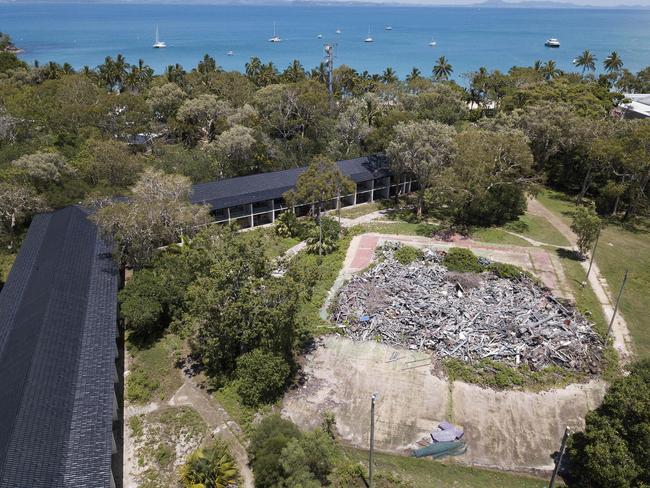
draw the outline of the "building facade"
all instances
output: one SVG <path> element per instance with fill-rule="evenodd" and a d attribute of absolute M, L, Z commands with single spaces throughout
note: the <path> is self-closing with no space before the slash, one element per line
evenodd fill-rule
<path fill-rule="evenodd" d="M 249 228 L 273 223 L 281 213 L 290 210 L 303 217 L 313 211 L 313 202 L 306 202 L 289 208 L 283 198 L 283 194 L 294 187 L 299 177 L 307 168 L 303 167 L 293 169 L 227 179 L 195 185 L 190 198 L 193 203 L 210 205 L 216 223 L 236 223 L 242 228 Z M 398 193 L 408 193 L 416 189 L 416 182 L 409 179 L 396 180 L 389 171 L 385 157 L 380 155 L 371 156 L 336 162 L 340 171 L 355 183 L 355 191 L 324 203 L 325 210 L 336 208 L 339 201 L 341 208 L 388 198 Z"/>

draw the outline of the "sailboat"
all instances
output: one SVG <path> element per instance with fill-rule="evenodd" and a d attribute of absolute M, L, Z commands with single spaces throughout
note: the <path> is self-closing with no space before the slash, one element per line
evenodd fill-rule
<path fill-rule="evenodd" d="M 336 34 L 340 34 L 342 33 L 341 29 L 337 29 L 335 32 Z"/>
<path fill-rule="evenodd" d="M 369 26 L 368 32 L 368 36 L 369 37 L 365 38 L 364 42 L 369 43 L 375 42 L 374 41 L 370 34 L 370 28 Z"/>
<path fill-rule="evenodd" d="M 432 39 L 432 40 L 429 44 L 429 46 L 434 47 L 437 45 L 436 41 Z"/>
<path fill-rule="evenodd" d="M 274 21 L 273 26 L 273 37 L 270 38 L 269 41 L 274 43 L 281 42 L 282 39 L 276 34 L 276 24 Z"/>
<path fill-rule="evenodd" d="M 156 26 L 156 34 L 155 43 L 153 44 L 153 48 L 165 48 L 167 47 L 165 42 L 159 40 L 159 33 L 158 26 Z"/>
<path fill-rule="evenodd" d="M 323 37 L 323 35 L 322 34 L 318 34 L 317 37 L 318 39 L 322 39 Z"/>

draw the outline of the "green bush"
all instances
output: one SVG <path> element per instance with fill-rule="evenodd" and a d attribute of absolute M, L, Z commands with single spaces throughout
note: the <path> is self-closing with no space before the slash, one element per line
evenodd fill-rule
<path fill-rule="evenodd" d="M 587 414 L 585 431 L 574 434 L 569 440 L 567 471 L 565 478 L 569 481 L 569 486 L 597 488 L 621 487 L 638 488 L 647 487 L 650 480 L 650 394 L 650 359 L 645 359 L 634 364 L 630 369 L 630 374 L 613 381 L 600 406 Z"/>
<path fill-rule="evenodd" d="M 503 263 L 494 262 L 488 266 L 488 270 L 492 272 L 499 277 L 502 278 L 516 281 L 520 279 L 525 276 L 529 276 L 531 274 L 515 265 Z"/>
<path fill-rule="evenodd" d="M 145 403 L 149 401 L 155 391 L 159 388 L 160 384 L 157 380 L 150 377 L 147 372 L 141 369 L 134 369 L 129 375 L 126 384 L 126 397 L 129 401 L 137 403 Z"/>
<path fill-rule="evenodd" d="M 255 478 L 255 488 L 271 488 L 280 486 L 284 478 L 284 472 L 280 460 L 282 451 L 292 439 L 300 438 L 301 434 L 297 427 L 290 421 L 284 419 L 277 415 L 273 415 L 264 418 L 253 432 L 248 449 L 250 462 Z"/>
<path fill-rule="evenodd" d="M 258 349 L 256 349 L 241 356 L 237 360 L 237 366 L 235 372 L 235 376 L 237 380 L 237 391 L 246 406 L 255 406 L 265 403 L 271 403 L 278 399 L 283 393 L 291 372 L 291 368 L 285 359 L 281 356 Z"/>
<path fill-rule="evenodd" d="M 183 486 L 187 488 L 195 488 L 199 487 L 208 488 L 216 488 L 236 486 L 239 479 L 239 474 L 237 466 L 227 446 L 219 440 L 216 440 L 207 446 L 196 450 L 190 455 L 180 471 Z"/>
<path fill-rule="evenodd" d="M 465 248 L 451 248 L 444 257 L 443 264 L 445 266 L 451 271 L 480 273 L 485 271 L 485 267 L 479 263 L 477 256 L 470 250 Z"/>
<path fill-rule="evenodd" d="M 292 211 L 286 211 L 281 214 L 275 219 L 275 232 L 278 236 L 287 238 L 288 237 L 298 237 L 300 230 L 300 225 L 296 216 Z"/>
<path fill-rule="evenodd" d="M 403 265 L 408 265 L 417 260 L 419 260 L 423 257 L 423 253 L 420 249 L 410 246 L 402 246 L 395 251 L 394 256 L 397 261 Z"/>

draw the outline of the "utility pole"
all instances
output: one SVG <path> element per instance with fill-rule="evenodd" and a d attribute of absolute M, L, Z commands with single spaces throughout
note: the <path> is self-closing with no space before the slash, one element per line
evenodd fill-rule
<path fill-rule="evenodd" d="M 374 436 L 374 420 L 375 404 L 377 396 L 376 392 L 371 395 L 371 420 L 370 439 L 369 462 L 369 477 L 368 488 L 372 488 L 373 462 Z"/>
<path fill-rule="evenodd" d="M 556 461 L 555 465 L 549 485 L 549 488 L 554 488 L 555 483 L 555 479 L 560 468 L 560 467 L 566 447 L 566 445 L 570 431 L 568 425 L 565 429 L 561 444 L 561 445 L 557 461 Z"/>
<path fill-rule="evenodd" d="M 334 113 L 334 104 L 333 81 L 333 68 L 334 48 L 334 44 L 325 44 L 324 48 L 325 54 L 327 61 L 327 74 L 328 78 L 327 81 L 329 96 L 329 103 L 330 113 Z"/>
<path fill-rule="evenodd" d="M 596 250 L 598 243 L 598 242 L 602 228 L 602 225 L 599 229 L 591 255 L 590 263 L 588 269 L 584 282 L 582 284 L 583 288 L 588 283 L 588 279 L 591 271 L 595 256 Z"/>
<path fill-rule="evenodd" d="M 606 337 L 609 337 L 617 312 L 622 294 L 628 277 L 628 271 L 630 271 L 626 269 L 623 281 L 621 285 L 612 316 L 607 330 L 607 334 Z"/>

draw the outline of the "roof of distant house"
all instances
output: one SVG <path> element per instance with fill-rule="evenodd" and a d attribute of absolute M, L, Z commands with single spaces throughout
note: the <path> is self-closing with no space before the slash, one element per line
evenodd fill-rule
<path fill-rule="evenodd" d="M 624 109 L 628 111 L 632 111 L 642 117 L 650 117 L 650 94 L 624 94 L 625 98 L 630 100 L 630 102 L 621 104 Z"/>
<path fill-rule="evenodd" d="M 68 207 L 55 212 L 35 216 L 6 283 L 0 294 L 0 465 L 0 488 L 28 487 L 33 488 L 73 487 L 87 486 L 107 488 L 111 485 L 112 428 L 115 366 L 118 274 L 108 246 L 100 237 L 94 224 L 87 219 L 87 211 L 79 207 Z"/>
<path fill-rule="evenodd" d="M 282 198 L 283 193 L 294 187 L 300 174 L 306 171 L 306 167 L 252 175 L 226 179 L 195 185 L 189 199 L 194 203 L 202 203 L 209 204 L 214 210 Z M 355 159 L 336 162 L 341 172 L 355 182 L 366 181 L 389 175 L 385 156 L 379 155 L 374 155 Z"/>

